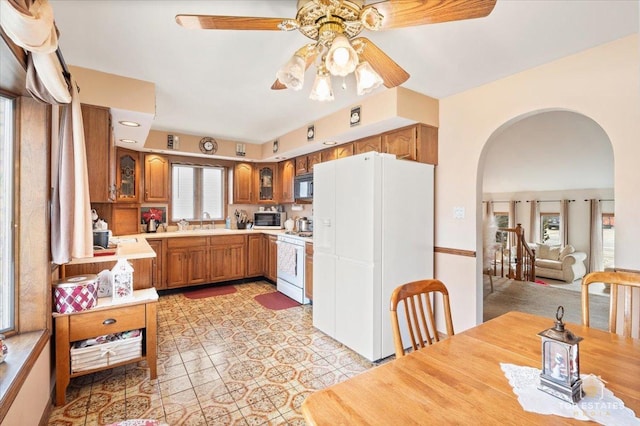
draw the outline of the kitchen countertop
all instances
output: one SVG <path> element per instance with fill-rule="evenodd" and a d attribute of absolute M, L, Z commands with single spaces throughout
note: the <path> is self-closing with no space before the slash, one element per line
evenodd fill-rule
<path fill-rule="evenodd" d="M 181 231 L 146 233 L 113 237 L 110 239 L 110 243 L 118 245 L 115 254 L 72 259 L 67 265 L 73 265 L 91 263 L 113 262 L 122 259 L 140 259 L 156 257 L 156 254 L 147 241 L 147 239 L 155 239 L 206 236 L 239 235 L 261 234 L 274 235 L 284 234 L 284 230 L 254 229 L 249 230 L 218 228 L 212 229 L 204 229 Z M 313 238 L 303 237 L 293 234 L 287 234 L 306 242 L 313 242 Z"/>

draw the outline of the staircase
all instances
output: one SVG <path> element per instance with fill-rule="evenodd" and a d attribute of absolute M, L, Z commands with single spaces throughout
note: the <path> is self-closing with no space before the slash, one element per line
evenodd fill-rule
<path fill-rule="evenodd" d="M 520 223 L 514 228 L 498 228 L 498 246 L 496 251 L 488 273 L 492 276 L 498 276 L 520 281 L 524 281 L 535 282 L 535 250 L 528 245 L 524 237 L 524 230 Z"/>

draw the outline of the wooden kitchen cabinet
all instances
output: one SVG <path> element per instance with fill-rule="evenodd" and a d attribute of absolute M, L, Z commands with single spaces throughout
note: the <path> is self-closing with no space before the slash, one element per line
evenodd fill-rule
<path fill-rule="evenodd" d="M 65 314 L 53 313 L 55 325 L 56 405 L 60 406 L 65 404 L 66 389 L 72 378 L 94 373 L 99 371 L 145 360 L 149 368 L 151 380 L 155 380 L 157 376 L 157 305 L 158 295 L 154 288 L 134 291 L 133 299 L 121 302 L 113 302 L 110 297 L 101 299 L 96 307 L 85 311 Z M 141 356 L 110 364 L 106 366 L 79 371 L 72 372 L 71 348 L 73 342 L 108 334 L 129 331 L 135 329 L 142 330 L 143 339 Z"/>
<path fill-rule="evenodd" d="M 280 203 L 294 203 L 294 185 L 295 167 L 295 163 L 293 159 L 289 159 L 279 163 L 279 172 L 281 184 Z"/>
<path fill-rule="evenodd" d="M 156 257 L 152 259 L 151 266 L 151 282 L 152 286 L 159 290 L 166 289 L 167 287 L 164 277 L 164 264 L 165 266 L 164 255 L 165 251 L 164 246 L 167 239 L 147 239 L 147 241 L 156 254 Z"/>
<path fill-rule="evenodd" d="M 153 287 L 153 279 L 152 272 L 153 258 L 143 258 L 141 259 L 133 259 L 127 260 L 133 268 L 133 282 L 134 290 L 144 289 Z M 95 262 L 90 263 L 70 264 L 61 265 L 60 270 L 60 278 L 64 278 L 72 276 L 91 274 L 97 274 L 106 269 L 111 270 L 115 265 L 117 261 L 100 262 L 97 258 Z"/>
<path fill-rule="evenodd" d="M 382 135 L 382 148 L 385 153 L 395 154 L 397 158 L 404 159 L 437 165 L 437 155 L 438 151 L 437 136 L 437 128 L 422 124 L 418 124 L 388 132 Z"/>
<path fill-rule="evenodd" d="M 305 154 L 304 156 L 300 156 L 295 158 L 295 174 L 296 176 L 304 174 L 309 173 L 308 165 L 307 161 L 307 157 Z"/>
<path fill-rule="evenodd" d="M 119 203 L 121 204 L 113 204 L 109 206 L 111 211 L 110 220 L 107 218 L 110 228 L 115 236 L 136 234 L 140 232 L 139 226 L 141 218 L 140 209 L 140 204 Z"/>
<path fill-rule="evenodd" d="M 354 147 L 353 143 L 347 143 L 345 144 L 339 145 L 332 148 L 321 151 L 322 157 L 322 162 L 324 162 L 346 157 L 354 155 Z"/>
<path fill-rule="evenodd" d="M 257 166 L 255 175 L 257 180 L 256 184 L 258 197 L 256 201 L 259 203 L 272 203 L 276 202 L 277 190 L 276 191 L 278 181 L 277 176 L 278 166 L 274 163 L 268 163 L 264 164 L 262 163 Z"/>
<path fill-rule="evenodd" d="M 372 151 L 378 152 L 382 152 L 382 139 L 380 135 L 374 135 L 376 136 L 367 137 L 353 142 L 354 151 L 354 155 L 356 155 Z"/>
<path fill-rule="evenodd" d="M 166 259 L 167 263 L 166 274 L 166 283 L 168 288 L 180 287 L 201 284 L 208 282 L 209 270 L 209 260 L 207 242 L 207 237 L 187 237 L 183 238 L 170 238 L 167 242 L 167 248 Z"/>
<path fill-rule="evenodd" d="M 82 104 L 81 107 L 83 120 L 87 163 L 89 167 L 89 194 L 91 203 L 105 203 L 115 201 L 115 178 L 114 174 L 115 162 L 115 146 L 112 140 L 110 110 L 104 107 Z"/>
<path fill-rule="evenodd" d="M 265 235 L 266 241 L 266 260 L 265 277 L 272 281 L 272 282 L 276 282 L 277 278 L 277 236 L 273 235 Z"/>
<path fill-rule="evenodd" d="M 307 242 L 305 244 L 305 295 L 308 299 L 313 300 L 313 243 Z"/>
<path fill-rule="evenodd" d="M 233 184 L 233 204 L 247 204 L 254 203 L 254 169 L 252 164 L 239 162 L 234 165 Z"/>
<path fill-rule="evenodd" d="M 323 162 L 321 161 L 325 161 L 322 158 L 322 152 L 320 151 L 316 151 L 318 152 L 311 153 L 307 155 L 307 173 L 312 173 L 313 171 L 314 165 Z"/>
<path fill-rule="evenodd" d="M 263 234 L 256 234 L 254 235 L 248 235 L 247 240 L 247 270 L 246 277 L 252 277 L 261 276 L 265 274 L 265 270 L 266 240 Z"/>
<path fill-rule="evenodd" d="M 144 192 L 143 194 L 145 202 L 169 203 L 169 161 L 166 157 L 154 154 L 144 154 Z"/>
<path fill-rule="evenodd" d="M 210 249 L 211 269 L 209 276 L 209 282 L 214 282 L 231 280 L 245 277 L 247 269 L 247 243 L 245 235 L 231 235 L 229 236 L 215 236 L 209 238 Z"/>
<path fill-rule="evenodd" d="M 116 202 L 137 203 L 140 201 L 139 191 L 140 193 L 140 169 L 139 152 L 117 147 L 116 152 Z"/>

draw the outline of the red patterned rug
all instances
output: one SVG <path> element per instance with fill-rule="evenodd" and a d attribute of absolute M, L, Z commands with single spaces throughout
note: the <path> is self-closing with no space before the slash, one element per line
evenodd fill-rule
<path fill-rule="evenodd" d="M 232 285 L 227 285 L 223 286 L 214 286 L 202 288 L 196 290 L 186 291 L 182 294 L 186 297 L 190 299 L 198 299 L 235 293 L 238 290 Z"/>
<path fill-rule="evenodd" d="M 300 305 L 299 303 L 283 294 L 277 291 L 276 292 L 268 293 L 255 296 L 254 299 L 259 303 L 266 308 L 273 310 L 279 310 L 286 309 Z"/>
<path fill-rule="evenodd" d="M 545 286 L 549 286 L 549 284 L 541 280 L 535 280 L 535 283 L 541 285 Z"/>

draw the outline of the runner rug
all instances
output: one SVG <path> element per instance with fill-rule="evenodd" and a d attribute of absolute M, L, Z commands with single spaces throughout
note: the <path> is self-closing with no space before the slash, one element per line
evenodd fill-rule
<path fill-rule="evenodd" d="M 279 310 L 286 309 L 300 305 L 299 303 L 280 292 L 276 291 L 277 292 L 268 293 L 255 296 L 254 299 L 263 306 L 271 310 Z"/>

